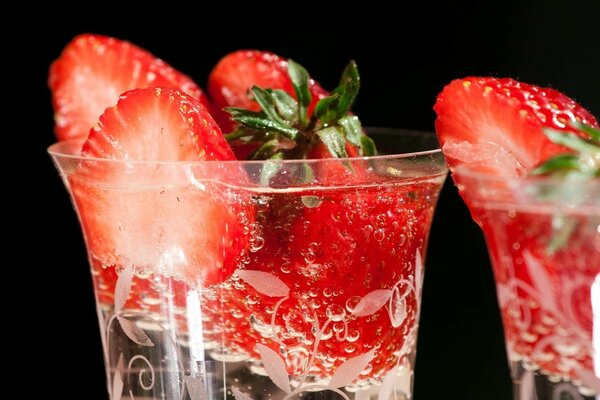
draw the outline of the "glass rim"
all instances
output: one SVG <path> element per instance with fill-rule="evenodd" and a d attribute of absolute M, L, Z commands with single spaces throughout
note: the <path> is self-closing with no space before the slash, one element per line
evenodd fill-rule
<path fill-rule="evenodd" d="M 516 176 L 499 175 L 488 172 L 481 172 L 470 166 L 464 164 L 451 168 L 452 174 L 462 178 L 472 179 L 483 182 L 496 182 L 509 184 L 509 186 L 527 185 L 536 186 L 534 185 L 549 186 L 566 186 L 575 185 L 579 186 L 583 183 L 590 186 L 598 186 L 600 189 L 600 178 L 595 178 L 587 180 L 567 180 L 561 177 L 536 175 Z"/>
<path fill-rule="evenodd" d="M 141 165 L 165 165 L 169 166 L 219 164 L 231 165 L 235 164 L 242 165 L 261 165 L 273 160 L 209 160 L 187 161 L 143 160 L 114 159 L 95 157 L 90 157 L 79 155 L 66 150 L 71 146 L 80 149 L 85 139 L 69 139 L 63 141 L 55 142 L 48 147 L 47 151 L 52 157 L 74 161 L 97 162 L 114 164 Z M 402 153 L 355 157 L 310 159 L 291 159 L 277 160 L 278 163 L 288 164 L 303 163 L 312 164 L 376 161 L 382 161 L 442 155 L 442 151 L 439 142 L 429 150 L 425 150 Z M 434 132 L 414 129 L 408 129 L 377 127 L 364 127 L 368 132 L 377 134 L 405 136 L 425 136 L 433 138 L 437 141 L 437 137 Z M 73 146 L 78 143 L 80 146 Z"/>

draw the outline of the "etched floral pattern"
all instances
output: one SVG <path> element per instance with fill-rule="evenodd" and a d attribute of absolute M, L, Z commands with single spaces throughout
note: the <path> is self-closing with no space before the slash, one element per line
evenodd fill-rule
<path fill-rule="evenodd" d="M 343 389 L 352 384 L 371 369 L 370 365 L 376 354 L 375 348 L 348 358 L 336 367 L 326 382 L 312 382 L 308 377 L 323 337 L 331 334 L 333 325 L 338 323 L 335 333 L 337 340 L 345 340 L 348 336 L 348 318 L 368 318 L 382 311 L 389 316 L 391 327 L 398 328 L 407 318 L 407 299 L 417 304 L 420 293 L 422 274 L 422 262 L 418 251 L 414 259 L 415 274 L 409 279 L 399 279 L 390 289 L 375 289 L 358 299 L 354 307 L 347 313 L 331 314 L 322 324 L 318 324 L 319 319 L 315 318 L 313 327 L 315 339 L 311 348 L 306 351 L 301 375 L 289 375 L 289 363 L 295 360 L 290 355 L 295 349 L 288 349 L 282 337 L 284 333 L 276 323 L 279 307 L 290 298 L 291 289 L 276 276 L 266 272 L 242 269 L 235 271 L 239 279 L 265 297 L 276 299 L 270 323 L 273 341 L 279 345 L 277 350 L 258 342 L 255 349 L 259 355 L 261 364 L 272 383 L 285 394 L 284 400 L 306 391 L 324 390 L 337 393 L 345 399 L 350 400 L 349 395 Z M 105 349 L 111 349 L 111 332 L 116 321 L 127 339 L 143 348 L 153 348 L 155 344 L 152 339 L 139 324 L 140 320 L 150 321 L 153 325 L 166 332 L 167 337 L 172 337 L 172 346 L 177 353 L 178 346 L 171 332 L 151 317 L 140 312 L 127 310 L 126 305 L 132 291 L 133 267 L 127 266 L 120 271 L 115 287 L 114 312 L 108 320 L 103 334 Z M 110 392 L 112 400 L 121 400 L 123 396 L 136 397 L 127 382 L 131 379 L 135 380 L 138 390 L 151 392 L 155 387 L 157 377 L 154 364 L 144 354 L 128 354 L 129 360 L 121 351 L 111 378 Z M 410 390 L 410 368 L 406 368 L 404 356 L 410 352 L 416 335 L 416 323 L 414 323 L 403 346 L 396 354 L 396 363 L 381 376 L 379 383 L 381 387 L 379 400 L 385 400 L 396 390 L 408 397 Z M 205 400 L 210 398 L 201 374 L 194 376 L 184 374 L 184 365 L 179 365 L 181 387 L 179 391 L 182 400 L 186 395 L 192 400 Z M 236 400 L 253 400 L 241 389 L 231 384 L 230 389 Z"/>
<path fill-rule="evenodd" d="M 508 279 L 497 284 L 499 301 L 503 312 L 509 356 L 527 360 L 531 368 L 537 367 L 549 374 L 558 375 L 569 380 L 573 379 L 581 386 L 584 393 L 600 393 L 600 380 L 593 369 L 594 350 L 590 322 L 592 318 L 591 312 L 586 305 L 573 310 L 573 304 L 581 303 L 581 296 L 590 296 L 590 282 L 580 276 L 551 277 L 541 260 L 526 250 L 523 254 L 524 271 L 517 274 L 514 268 L 509 270 Z M 535 400 L 534 373 L 526 370 L 522 379 L 520 388 L 523 399 Z"/>

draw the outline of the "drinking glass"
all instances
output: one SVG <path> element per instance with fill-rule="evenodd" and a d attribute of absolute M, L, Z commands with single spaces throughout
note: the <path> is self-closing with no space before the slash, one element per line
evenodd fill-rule
<path fill-rule="evenodd" d="M 483 230 L 494 271 L 498 299 L 502 315 L 507 352 L 512 374 L 515 400 L 599 400 L 600 398 L 600 180 L 561 179 L 549 177 L 508 178 L 483 174 L 462 166 L 453 171 L 454 179 L 475 220 Z"/>
<path fill-rule="evenodd" d="M 447 171 L 434 134 L 422 132 L 373 129 L 370 133 L 386 156 L 346 159 L 243 161 L 155 162 L 85 158 L 80 156 L 81 142 L 61 142 L 50 147 L 50 153 L 71 196 L 84 233 L 94 285 L 110 398 L 205 400 L 223 398 L 239 400 L 280 399 L 411 399 L 411 394 L 421 291 L 428 234 L 439 192 Z"/>

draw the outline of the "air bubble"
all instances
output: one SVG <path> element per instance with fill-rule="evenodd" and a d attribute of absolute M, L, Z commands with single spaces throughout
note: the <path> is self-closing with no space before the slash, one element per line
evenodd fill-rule
<path fill-rule="evenodd" d="M 253 329 L 258 332 L 261 336 L 265 338 L 269 338 L 273 336 L 273 328 L 271 325 L 267 324 L 254 314 L 252 314 L 249 319 L 250 324 Z"/>
<path fill-rule="evenodd" d="M 362 298 L 359 296 L 352 296 L 354 297 L 350 297 L 346 302 L 346 309 L 349 311 L 347 312 L 352 312 L 356 307 Z"/>
<path fill-rule="evenodd" d="M 345 325 L 342 321 L 334 323 L 332 328 L 334 332 L 339 333 L 343 332 L 345 329 Z"/>
<path fill-rule="evenodd" d="M 376 241 L 380 242 L 384 240 L 385 238 L 385 229 L 383 228 L 379 228 L 375 230 L 373 236 Z"/>
<path fill-rule="evenodd" d="M 135 266 L 133 269 L 133 274 L 137 277 L 141 279 L 148 279 L 152 274 L 152 269 L 139 266 Z"/>
<path fill-rule="evenodd" d="M 265 241 L 263 237 L 261 236 L 257 236 L 253 238 L 250 241 L 251 246 L 250 247 L 250 251 L 255 252 L 261 249 L 264 245 Z"/>
<path fill-rule="evenodd" d="M 358 330 L 350 330 L 347 335 L 346 338 L 347 341 L 352 343 L 353 342 L 357 341 L 360 337 L 360 334 Z"/>
<path fill-rule="evenodd" d="M 291 264 L 289 263 L 283 263 L 280 268 L 281 272 L 286 273 L 286 274 L 291 272 Z"/>
<path fill-rule="evenodd" d="M 346 311 L 340 306 L 335 304 L 331 304 L 333 305 L 328 306 L 326 312 L 327 317 L 331 320 L 335 322 L 342 321 L 346 315 Z"/>
<path fill-rule="evenodd" d="M 316 196 L 301 196 L 301 200 L 304 206 L 308 208 L 312 208 L 317 207 L 321 204 L 322 200 L 320 197 Z"/>
<path fill-rule="evenodd" d="M 304 261 L 308 264 L 313 264 L 316 258 L 315 254 L 311 251 L 310 250 L 304 253 Z"/>

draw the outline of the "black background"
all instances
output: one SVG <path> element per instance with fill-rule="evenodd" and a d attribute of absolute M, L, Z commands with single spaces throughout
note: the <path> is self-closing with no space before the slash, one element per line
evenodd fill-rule
<path fill-rule="evenodd" d="M 91 31 L 130 40 L 154 53 L 204 86 L 211 67 L 226 53 L 241 48 L 267 49 L 302 63 L 325 88 L 333 88 L 345 63 L 353 57 L 359 65 L 363 86 L 355 110 L 365 125 L 432 130 L 435 117 L 432 108 L 437 93 L 452 79 L 469 75 L 511 76 L 524 81 L 557 88 L 580 102 L 596 115 L 600 115 L 600 1 L 512 0 L 491 3 L 450 0 L 416 4 L 397 2 L 395 11 L 361 4 L 330 12 L 307 4 L 286 3 L 293 10 L 276 17 L 228 4 L 222 10 L 193 12 L 174 2 L 156 10 L 148 7 L 153 16 L 125 16 L 122 9 L 99 3 L 98 10 L 76 18 L 49 19 L 48 26 L 28 26 L 42 33 L 23 41 L 17 66 L 25 75 L 27 126 L 17 132 L 21 147 L 34 155 L 28 160 L 35 166 L 34 183 L 25 185 L 34 193 L 20 198 L 34 199 L 36 205 L 28 207 L 17 241 L 33 244 L 26 266 L 16 270 L 21 282 L 35 281 L 34 289 L 52 323 L 34 327 L 36 332 L 52 331 L 52 345 L 33 349 L 49 365 L 38 386 L 29 389 L 40 393 L 83 394 L 86 399 L 106 399 L 100 342 L 90 280 L 81 235 L 67 195 L 44 149 L 53 142 L 52 113 L 46 82 L 48 65 L 75 34 Z M 474 224 L 449 179 L 443 191 L 431 233 L 418 350 L 415 390 L 416 400 L 449 399 L 509 400 L 511 391 L 492 276 L 482 236 Z M 36 313 L 24 312 L 30 324 L 36 324 Z"/>

